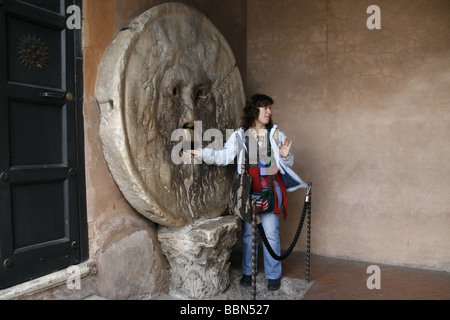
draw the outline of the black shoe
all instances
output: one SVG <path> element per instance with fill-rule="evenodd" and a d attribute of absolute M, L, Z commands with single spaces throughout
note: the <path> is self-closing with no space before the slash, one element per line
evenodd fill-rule
<path fill-rule="evenodd" d="M 268 282 L 268 287 L 267 287 L 269 291 L 276 291 L 280 289 L 281 283 L 281 278 L 277 279 L 269 279 Z"/>
<path fill-rule="evenodd" d="M 243 275 L 240 281 L 240 284 L 245 287 L 250 287 L 252 284 L 252 276 L 250 275 Z"/>

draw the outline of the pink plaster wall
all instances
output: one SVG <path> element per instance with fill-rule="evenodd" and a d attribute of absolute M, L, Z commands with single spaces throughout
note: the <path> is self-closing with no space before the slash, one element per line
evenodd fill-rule
<path fill-rule="evenodd" d="M 275 121 L 293 142 L 293 152 L 296 156 L 294 168 L 304 180 L 313 182 L 312 252 L 323 255 L 450 271 L 450 2 L 446 0 L 417 1 L 361 0 L 248 0 L 247 88 L 249 96 L 260 91 L 275 98 L 273 113 Z M 282 243 L 287 247 L 294 233 L 303 202 L 304 190 L 289 195 L 290 218 L 281 224 Z M 369 30 L 366 25 L 368 5 L 377 4 L 381 10 L 381 30 Z M 299 250 L 305 250 L 304 230 Z"/>

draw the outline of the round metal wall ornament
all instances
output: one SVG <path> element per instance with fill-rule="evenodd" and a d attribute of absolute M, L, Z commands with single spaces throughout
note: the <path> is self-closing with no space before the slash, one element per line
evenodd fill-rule
<path fill-rule="evenodd" d="M 245 99 L 242 81 L 233 53 L 223 36 L 201 12 L 189 6 L 178 3 L 167 3 L 149 9 L 121 30 L 106 51 L 101 62 L 96 87 L 96 99 L 100 109 L 100 133 L 105 159 L 116 182 L 128 202 L 140 213 L 158 224 L 177 227 L 187 225 L 198 219 L 218 217 L 226 213 L 234 168 L 195 163 L 191 155 L 181 163 L 173 162 L 173 150 L 180 143 L 176 131 L 189 140 L 188 144 L 201 144 L 206 148 L 216 137 L 206 139 L 196 136 L 196 132 L 221 132 L 224 143 L 227 129 L 237 129 Z"/>
<path fill-rule="evenodd" d="M 18 47 L 18 53 L 20 62 L 24 64 L 28 69 L 33 70 L 39 70 L 43 69 L 48 62 L 49 56 L 49 52 L 47 47 L 45 43 L 39 38 L 34 35 L 28 35 L 23 37 L 19 40 Z"/>

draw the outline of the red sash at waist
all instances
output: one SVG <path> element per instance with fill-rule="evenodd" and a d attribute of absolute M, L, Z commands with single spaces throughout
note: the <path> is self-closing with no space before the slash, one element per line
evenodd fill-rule
<path fill-rule="evenodd" d="M 274 192 L 275 202 L 275 206 L 274 213 L 279 215 L 280 211 L 278 204 L 278 196 L 274 186 L 276 180 L 282 192 L 282 201 L 284 212 L 283 216 L 286 220 L 287 216 L 287 193 L 286 188 L 282 179 L 280 172 L 278 172 L 274 175 L 275 179 L 272 180 L 272 191 Z M 262 190 L 261 183 L 261 179 L 259 167 L 249 167 L 249 173 L 252 177 L 252 185 L 251 190 L 257 192 L 261 192 Z M 269 186 L 270 180 L 270 176 L 262 176 L 267 186 Z"/>

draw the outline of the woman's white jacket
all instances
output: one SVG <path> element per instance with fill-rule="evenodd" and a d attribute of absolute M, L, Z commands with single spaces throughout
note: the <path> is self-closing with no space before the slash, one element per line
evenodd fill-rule
<path fill-rule="evenodd" d="M 245 143 L 245 136 L 251 133 L 245 132 L 243 128 L 240 128 L 231 135 L 226 142 L 222 150 L 216 150 L 209 148 L 202 149 L 202 158 L 205 163 L 223 166 L 235 163 L 235 159 L 237 156 L 237 168 L 238 174 L 242 172 L 242 166 L 245 160 L 245 153 L 247 150 Z M 291 152 L 288 157 L 284 158 L 281 157 L 279 151 L 278 145 L 286 139 L 284 133 L 277 129 L 277 125 L 273 125 L 270 131 L 270 140 L 272 148 L 272 153 L 282 177 L 287 191 L 291 192 L 300 188 L 307 188 L 307 184 L 291 169 L 294 161 L 294 156 Z"/>

